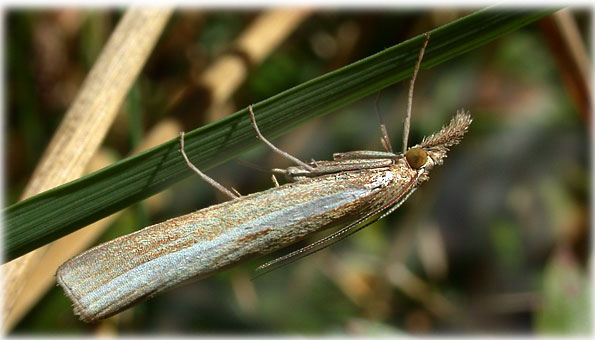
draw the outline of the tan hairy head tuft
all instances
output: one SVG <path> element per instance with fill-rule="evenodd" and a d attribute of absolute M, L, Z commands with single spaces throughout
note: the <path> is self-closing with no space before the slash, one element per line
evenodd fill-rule
<path fill-rule="evenodd" d="M 429 149 L 437 147 L 443 147 L 447 148 L 454 145 L 458 144 L 464 135 L 472 121 L 469 111 L 459 110 L 448 125 L 444 126 L 440 131 L 428 137 L 425 137 L 420 145 L 422 148 Z"/>

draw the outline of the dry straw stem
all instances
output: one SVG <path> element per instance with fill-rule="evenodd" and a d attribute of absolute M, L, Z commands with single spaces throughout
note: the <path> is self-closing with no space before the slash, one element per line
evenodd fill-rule
<path fill-rule="evenodd" d="M 432 314 L 441 319 L 448 319 L 457 312 L 456 307 L 447 299 L 423 280 L 412 273 L 406 266 L 401 263 L 395 263 L 388 266 L 386 274 L 389 282 L 411 298 L 423 304 Z"/>
<path fill-rule="evenodd" d="M 118 214 L 114 214 L 75 232 L 67 237 L 58 240 L 47 246 L 43 256 L 40 257 L 36 263 L 28 262 L 31 268 L 27 275 L 27 279 L 21 293 L 14 300 L 14 304 L 10 313 L 5 316 L 4 325 L 4 330 L 11 330 L 16 324 L 46 292 L 51 286 L 55 285 L 55 279 L 54 275 L 59 265 L 74 254 L 82 249 L 78 246 L 81 242 L 88 243 L 92 242 L 110 223 L 114 221 Z M 101 149 L 94 156 L 90 163 L 89 172 L 95 171 L 116 161 L 113 156 Z M 66 245 L 64 242 L 74 241 Z"/>
<path fill-rule="evenodd" d="M 372 302 L 369 298 L 377 296 L 378 291 L 374 291 L 375 287 L 374 288 L 369 279 L 372 271 L 364 271 L 348 262 L 348 259 L 343 259 L 336 255 L 331 251 L 327 251 L 323 260 L 325 262 L 318 266 L 322 273 L 326 275 L 352 302 L 360 308 L 363 308 Z"/>
<path fill-rule="evenodd" d="M 80 177 L 108 130 L 122 102 L 157 40 L 171 13 L 171 9 L 130 9 L 124 15 L 86 79 L 80 91 L 45 152 L 21 198 L 21 200 Z M 48 249 L 47 245 L 8 263 L 3 266 L 3 329 L 10 325 L 6 321 L 11 319 L 16 299 L 25 285 L 31 270 L 37 265 Z"/>
<path fill-rule="evenodd" d="M 283 8 L 269 10 L 258 16 L 250 26 L 233 42 L 229 53 L 223 55 L 198 76 L 195 85 L 203 89 L 210 95 L 209 104 L 206 110 L 208 116 L 207 121 L 212 122 L 224 117 L 225 113 L 221 110 L 230 97 L 245 80 L 248 73 L 249 68 L 259 64 L 293 32 L 310 14 L 311 10 L 306 8 L 294 9 Z M 185 97 L 191 95 L 192 90 L 186 87 L 176 101 L 169 105 L 175 105 Z"/>
<path fill-rule="evenodd" d="M 109 225 L 119 217 L 121 212 L 118 212 L 92 224 L 50 244 L 46 252 L 36 266 L 32 268 L 22 292 L 16 299 L 11 313 L 5 321 L 5 329 L 11 329 L 55 283 L 55 274 L 59 266 L 70 258 L 88 248 L 105 230 Z M 159 145 L 178 136 L 181 126 L 178 122 L 172 119 L 164 119 L 149 132 L 141 144 L 130 154 L 136 154 L 155 146 Z M 114 157 L 101 148 L 91 160 L 87 172 L 91 173 L 117 161 Z M 155 210 L 163 203 L 162 196 L 167 195 L 167 190 L 146 200 L 151 210 Z"/>
<path fill-rule="evenodd" d="M 248 73 L 248 68 L 259 64 L 291 34 L 311 13 L 311 9 L 290 9 L 285 8 L 269 10 L 260 15 L 238 38 L 233 44 L 233 54 L 227 54 L 221 57 L 200 76 L 199 85 L 210 90 L 212 97 L 210 104 L 206 111 L 210 122 L 223 118 L 225 114 L 219 109 L 231 96 L 245 80 Z"/>
<path fill-rule="evenodd" d="M 580 71 L 579 73 L 590 91 L 591 86 L 590 81 L 591 70 L 589 57 L 577 24 L 570 10 L 568 8 L 555 13 L 552 17 L 559 27 L 563 37 L 564 37 L 569 50 L 572 57 Z"/>
<path fill-rule="evenodd" d="M 439 225 L 434 222 L 432 223 L 424 223 L 417 228 L 416 229 L 417 236 L 416 238 L 418 247 L 417 247 L 421 262 L 425 272 L 430 280 L 434 281 L 438 281 L 442 279 L 447 275 L 448 269 L 448 264 L 445 241 L 440 232 Z"/>
<path fill-rule="evenodd" d="M 575 19 L 570 9 L 565 9 L 557 12 L 551 16 L 547 17 L 540 21 L 541 28 L 553 54 L 558 64 L 558 69 L 564 85 L 577 109 L 581 114 L 584 121 L 588 121 L 590 116 L 591 106 L 591 68 L 588 54 L 582 37 Z"/>

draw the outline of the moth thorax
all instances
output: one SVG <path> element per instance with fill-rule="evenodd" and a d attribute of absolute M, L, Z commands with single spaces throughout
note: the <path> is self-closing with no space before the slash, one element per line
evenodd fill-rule
<path fill-rule="evenodd" d="M 415 147 L 408 150 L 407 151 L 405 155 L 407 161 L 410 166 L 414 169 L 418 169 L 425 165 L 428 157 L 426 152 L 423 149 Z"/>

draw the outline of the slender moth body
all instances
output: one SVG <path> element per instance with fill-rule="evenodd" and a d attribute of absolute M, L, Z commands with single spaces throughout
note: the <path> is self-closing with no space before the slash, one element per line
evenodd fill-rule
<path fill-rule="evenodd" d="M 285 169 L 287 177 L 296 181 L 216 205 L 148 227 L 97 246 L 67 261 L 57 270 L 57 280 L 73 303 L 75 312 L 83 321 L 92 322 L 112 315 L 142 300 L 152 297 L 173 286 L 194 277 L 205 277 L 245 258 L 269 253 L 293 243 L 314 232 L 351 221 L 357 221 L 386 210 L 392 211 L 402 203 L 422 181 L 427 180 L 430 169 L 443 162 L 449 147 L 459 142 L 471 121 L 470 114 L 461 111 L 441 130 L 410 149 L 405 154 L 379 153 L 360 151 L 336 154 L 334 161 L 310 163 L 321 175 L 313 174 L 301 166 Z"/>
<path fill-rule="evenodd" d="M 190 279 L 203 278 L 247 258 L 269 253 L 296 242 L 310 234 L 328 228 L 346 224 L 342 229 L 310 245 L 263 265 L 259 269 L 300 258 L 313 253 L 352 234 L 394 211 L 427 179 L 430 170 L 443 162 L 450 147 L 459 143 L 471 122 L 469 112 L 459 111 L 446 126 L 417 145 L 406 150 L 413 85 L 429 37 L 426 33 L 426 39 L 420 53 L 411 82 L 402 154 L 393 152 L 382 124 L 383 141 L 386 151 L 357 151 L 333 154 L 333 161 L 314 161 L 306 164 L 278 149 L 262 136 L 257 126 L 252 108 L 249 108 L 251 122 L 258 137 L 275 151 L 299 165 L 284 169 L 273 169 L 274 173 L 285 175 L 290 183 L 279 186 L 274 178 L 276 186 L 268 190 L 241 197 L 228 190 L 195 168 L 184 154 L 183 133 L 180 139 L 180 149 L 187 164 L 205 180 L 233 199 L 207 208 L 148 227 L 97 246 L 72 258 L 59 267 L 55 277 L 73 303 L 74 312 L 84 321 L 91 322 L 108 317 Z"/>

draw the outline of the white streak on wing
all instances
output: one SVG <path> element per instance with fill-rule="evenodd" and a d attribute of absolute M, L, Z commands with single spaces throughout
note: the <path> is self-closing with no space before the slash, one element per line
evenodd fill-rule
<path fill-rule="evenodd" d="M 153 292 L 162 290 L 198 274 L 214 270 L 219 258 L 224 254 L 225 246 L 249 233 L 253 233 L 270 228 L 276 228 L 293 225 L 298 221 L 313 216 L 320 215 L 344 205 L 370 193 L 367 189 L 353 189 L 327 195 L 315 200 L 310 201 L 278 210 L 238 226 L 209 241 L 200 242 L 194 245 L 152 260 L 136 267 L 92 291 L 81 299 L 81 305 L 89 307 L 87 311 L 89 315 L 94 315 L 109 307 L 124 306 L 131 302 L 131 293 L 133 298 L 141 297 Z M 219 263 L 218 268 L 223 264 Z"/>
<path fill-rule="evenodd" d="M 394 172 L 390 171 L 386 171 L 382 172 L 379 172 L 372 183 L 366 184 L 366 189 L 372 190 L 376 188 L 389 186 L 394 180 L 395 176 Z"/>

